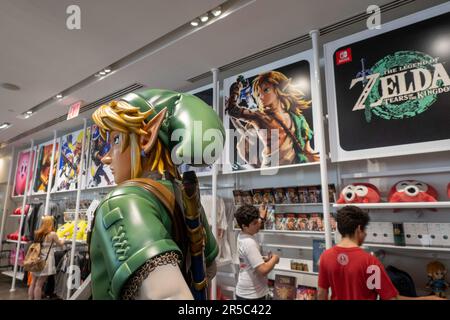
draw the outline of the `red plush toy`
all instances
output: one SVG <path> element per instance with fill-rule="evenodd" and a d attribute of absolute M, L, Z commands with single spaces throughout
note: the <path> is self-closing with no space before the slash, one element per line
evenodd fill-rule
<path fill-rule="evenodd" d="M 380 202 L 380 193 L 378 189 L 373 184 L 365 183 L 355 183 L 347 186 L 341 191 L 340 196 L 337 203 L 341 204 L 348 203 L 376 203 Z"/>
<path fill-rule="evenodd" d="M 13 214 L 16 215 L 21 215 L 21 211 L 22 207 L 18 207 L 14 210 Z M 25 214 L 26 216 L 29 210 L 30 206 L 31 205 L 27 204 L 25 206 Z"/>
<path fill-rule="evenodd" d="M 447 187 L 447 193 L 449 200 L 450 198 L 450 182 Z"/>
<path fill-rule="evenodd" d="M 426 183 L 418 181 L 412 180 L 405 180 L 397 183 L 391 188 L 388 198 L 388 202 L 437 202 L 438 195 L 436 190 L 431 186 Z"/>

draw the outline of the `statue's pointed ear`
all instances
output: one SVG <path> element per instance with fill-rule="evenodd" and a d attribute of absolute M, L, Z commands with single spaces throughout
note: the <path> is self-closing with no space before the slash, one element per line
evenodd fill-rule
<path fill-rule="evenodd" d="M 140 142 L 141 150 L 147 155 L 153 147 L 157 140 L 158 136 L 158 132 L 165 117 L 167 112 L 167 108 L 164 108 L 154 117 L 147 123 L 143 129 L 145 131 L 149 134 L 147 135 L 140 135 Z"/>

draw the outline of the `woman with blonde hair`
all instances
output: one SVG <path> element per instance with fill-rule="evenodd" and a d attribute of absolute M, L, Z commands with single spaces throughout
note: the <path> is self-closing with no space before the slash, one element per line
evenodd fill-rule
<path fill-rule="evenodd" d="M 49 275 L 53 275 L 56 274 L 55 260 L 54 255 L 54 245 L 63 246 L 64 244 L 64 239 L 60 240 L 57 235 L 54 229 L 54 216 L 43 216 L 40 228 L 35 233 L 34 242 L 41 242 L 41 259 L 47 260 L 44 269 L 40 272 L 32 272 L 32 281 L 28 291 L 29 300 L 40 300 L 42 297 L 42 289 Z"/>

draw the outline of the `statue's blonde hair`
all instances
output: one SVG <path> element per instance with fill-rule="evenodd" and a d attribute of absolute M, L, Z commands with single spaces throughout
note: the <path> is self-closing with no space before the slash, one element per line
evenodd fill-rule
<path fill-rule="evenodd" d="M 113 101 L 103 105 L 96 110 L 92 116 L 95 123 L 99 128 L 101 136 L 106 140 L 106 131 L 116 131 L 120 132 L 121 142 L 121 152 L 124 152 L 126 148 L 130 145 L 131 151 L 131 178 L 137 178 L 141 176 L 143 168 L 150 169 L 151 172 L 156 170 L 162 175 L 167 168 L 171 174 L 175 176 L 177 171 L 171 159 L 169 151 L 164 147 L 159 138 L 157 140 L 147 161 L 141 161 L 141 148 L 139 142 L 139 137 L 149 135 L 144 129 L 146 124 L 145 120 L 150 115 L 156 111 L 152 109 L 142 113 L 139 108 L 135 107 L 124 101 Z"/>

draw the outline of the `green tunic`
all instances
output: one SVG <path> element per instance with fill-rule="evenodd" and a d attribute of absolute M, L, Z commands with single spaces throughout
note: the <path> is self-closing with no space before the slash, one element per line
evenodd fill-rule
<path fill-rule="evenodd" d="M 133 273 L 147 261 L 161 254 L 172 251 L 177 252 L 182 259 L 184 255 L 173 240 L 171 219 L 167 210 L 157 197 L 139 186 L 119 186 L 110 193 L 100 204 L 95 213 L 95 218 L 90 245 L 92 293 L 93 299 L 120 299 L 122 287 Z M 206 265 L 212 264 L 218 253 L 218 247 L 203 212 L 202 219 L 206 234 L 205 253 Z M 173 193 L 173 184 L 167 180 L 158 180 L 164 185 Z"/>
<path fill-rule="evenodd" d="M 291 118 L 294 122 L 295 126 L 295 134 L 302 148 L 303 151 L 304 149 L 307 141 L 311 141 L 313 138 L 313 132 L 310 128 L 308 123 L 303 115 L 298 115 L 292 112 L 289 112 Z M 297 151 L 297 156 L 299 163 L 304 163 L 309 162 L 307 157 L 304 153 L 298 152 Z"/>

